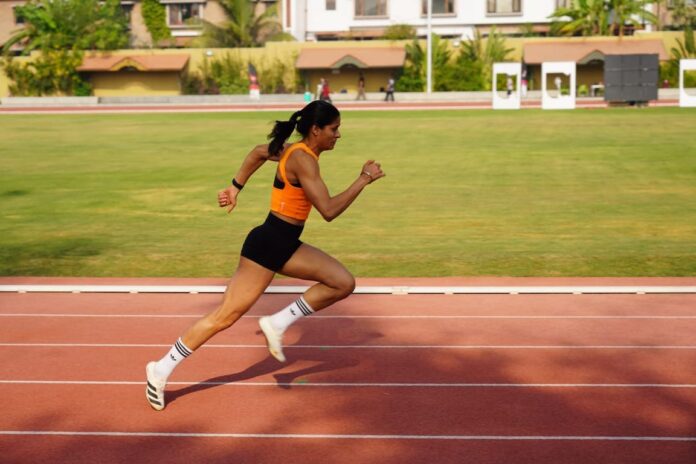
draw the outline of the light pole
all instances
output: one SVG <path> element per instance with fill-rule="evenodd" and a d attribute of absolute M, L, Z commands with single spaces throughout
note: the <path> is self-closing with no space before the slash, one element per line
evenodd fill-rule
<path fill-rule="evenodd" d="M 430 96 L 432 89 L 432 25 L 431 21 L 432 17 L 432 0 L 427 0 L 427 59 L 426 57 L 427 65 L 427 82 L 426 87 L 427 95 Z"/>

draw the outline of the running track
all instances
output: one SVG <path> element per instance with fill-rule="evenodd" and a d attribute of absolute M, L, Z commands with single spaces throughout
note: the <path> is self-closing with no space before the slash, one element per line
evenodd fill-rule
<path fill-rule="evenodd" d="M 72 114 L 123 113 L 127 112 L 142 113 L 218 112 L 288 111 L 297 109 L 306 103 L 299 101 L 295 103 L 229 104 L 155 104 L 131 105 L 127 104 L 87 106 L 0 106 L 0 115 L 5 114 Z M 333 103 L 342 111 L 383 110 L 437 110 L 492 109 L 492 103 L 487 101 L 434 101 L 430 102 L 420 101 L 405 101 L 390 103 L 379 101 L 358 102 L 348 101 L 337 101 Z M 608 108 L 607 101 L 596 100 L 579 100 L 575 103 L 577 108 Z M 665 99 L 651 102 L 648 106 L 669 107 L 679 106 L 679 100 L 671 99 Z M 541 108 L 541 101 L 522 101 L 522 108 Z"/>
<path fill-rule="evenodd" d="M 144 364 L 162 355 L 188 325 L 217 305 L 219 294 L 127 293 L 23 293 L 4 291 L 0 293 L 0 446 L 2 463 L 54 462 L 69 463 L 165 462 L 246 463 L 596 463 L 696 463 L 696 293 L 636 294 L 426 294 L 390 295 L 358 294 L 293 326 L 286 335 L 288 363 L 280 364 L 268 356 L 256 320 L 295 299 L 297 294 L 266 294 L 240 323 L 217 336 L 181 365 L 169 381 L 167 409 L 157 413 L 144 400 Z M 695 278 L 656 279 L 359 279 L 360 288 L 376 285 L 419 286 L 696 286 Z M 225 280 L 0 278 L 0 284 L 223 285 Z M 302 284 L 280 279 L 274 286 Z"/>

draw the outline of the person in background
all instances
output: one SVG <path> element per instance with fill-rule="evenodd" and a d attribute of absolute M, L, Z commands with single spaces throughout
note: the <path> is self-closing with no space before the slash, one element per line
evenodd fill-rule
<path fill-rule="evenodd" d="M 358 80 L 357 93 L 356 101 L 357 100 L 366 100 L 365 87 L 365 79 L 363 74 L 361 73 Z"/>
<path fill-rule="evenodd" d="M 321 100 L 323 92 L 323 88 L 325 84 L 325 79 L 323 78 L 322 77 L 317 85 L 316 94 L 316 100 Z"/>
<path fill-rule="evenodd" d="M 393 103 L 395 101 L 394 97 L 395 83 L 393 76 L 390 76 L 388 80 L 387 86 L 386 89 L 385 101 L 390 101 L 390 99 Z"/>
<path fill-rule="evenodd" d="M 328 80 L 324 79 L 322 79 L 323 83 L 320 100 L 325 101 L 331 103 L 330 90 L 329 84 Z"/>

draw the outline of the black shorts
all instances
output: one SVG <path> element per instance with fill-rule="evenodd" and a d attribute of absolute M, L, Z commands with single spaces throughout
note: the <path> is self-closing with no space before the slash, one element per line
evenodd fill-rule
<path fill-rule="evenodd" d="M 241 256 L 251 260 L 272 271 L 278 272 L 302 244 L 299 238 L 303 230 L 303 226 L 294 225 L 284 221 L 270 213 L 264 223 L 250 231 L 242 247 Z"/>

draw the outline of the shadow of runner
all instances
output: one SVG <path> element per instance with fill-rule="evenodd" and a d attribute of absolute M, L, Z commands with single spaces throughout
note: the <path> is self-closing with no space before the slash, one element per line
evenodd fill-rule
<path fill-rule="evenodd" d="M 208 379 L 199 383 L 175 390 L 167 392 L 167 403 L 170 404 L 180 397 L 212 388 L 232 383 L 253 379 L 285 369 L 300 361 L 315 361 L 319 363 L 290 372 L 282 372 L 273 374 L 279 388 L 290 389 L 295 380 L 308 375 L 354 367 L 360 364 L 360 359 L 353 355 L 344 356 L 343 352 L 336 356 L 332 355 L 329 350 L 308 348 L 306 349 L 292 349 L 290 353 L 286 354 L 287 363 L 280 363 L 269 355 L 261 361 L 239 372 Z M 304 331 L 299 340 L 294 344 L 288 346 L 311 344 L 310 336 Z M 358 343 L 364 342 L 368 339 L 381 337 L 382 333 L 370 332 L 365 334 Z M 257 335 L 262 334 L 258 330 Z"/>

